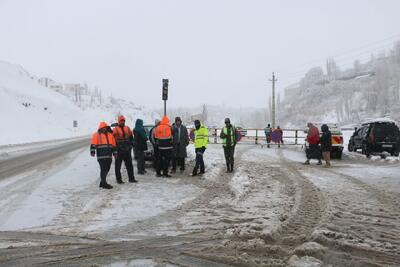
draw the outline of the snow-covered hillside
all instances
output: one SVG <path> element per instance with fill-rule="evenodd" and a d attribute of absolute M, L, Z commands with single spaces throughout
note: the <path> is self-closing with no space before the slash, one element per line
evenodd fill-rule
<path fill-rule="evenodd" d="M 308 121 L 327 122 L 338 122 L 344 124 L 358 124 L 365 120 L 378 117 L 389 116 L 397 121 L 400 121 L 400 42 L 397 42 L 393 49 L 382 54 L 377 57 L 373 57 L 362 65 L 359 61 L 355 61 L 353 67 L 344 71 L 340 71 L 332 59 L 325 72 L 321 67 L 316 67 L 309 70 L 299 83 L 285 90 L 285 97 L 283 101 L 278 104 L 277 116 L 280 123 L 287 126 L 304 126 Z"/>
<path fill-rule="evenodd" d="M 145 111 L 143 107 L 138 107 L 129 101 L 117 99 L 112 97 L 103 97 L 100 103 L 93 101 L 93 97 L 89 95 L 83 95 L 79 103 L 76 102 L 64 92 L 57 92 L 38 83 L 36 78 L 28 73 L 25 69 L 20 66 L 0 61 L 0 119 L 3 125 L 2 130 L 2 137 L 0 141 L 0 145 L 32 142 L 52 139 L 65 138 L 81 135 L 89 134 L 96 130 L 99 121 L 104 120 L 110 122 L 114 121 L 116 116 L 121 113 L 127 117 L 127 122 L 131 126 L 136 118 L 142 118 L 146 121 L 152 120 L 152 113 Z M 78 122 L 78 127 L 73 127 L 73 120 Z"/>

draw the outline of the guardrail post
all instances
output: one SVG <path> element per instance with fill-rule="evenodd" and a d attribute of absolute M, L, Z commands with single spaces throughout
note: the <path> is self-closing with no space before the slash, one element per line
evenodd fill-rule
<path fill-rule="evenodd" d="M 258 144 L 258 129 L 256 129 L 256 135 L 255 140 L 255 144 Z"/>
<path fill-rule="evenodd" d="M 217 129 L 214 129 L 214 143 L 217 144 Z"/>
<path fill-rule="evenodd" d="M 295 133 L 295 143 L 297 146 L 298 142 L 298 130 L 296 130 Z"/>

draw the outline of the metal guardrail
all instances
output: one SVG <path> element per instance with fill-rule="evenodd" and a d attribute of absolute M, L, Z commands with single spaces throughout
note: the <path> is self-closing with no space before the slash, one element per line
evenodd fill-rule
<path fill-rule="evenodd" d="M 304 133 L 304 129 L 283 129 L 283 134 L 282 138 L 283 142 L 279 144 L 271 141 L 270 145 L 305 145 L 305 140 L 306 134 Z M 244 137 L 243 135 L 242 138 L 238 144 L 267 144 L 265 133 L 264 135 L 264 129 L 248 128 L 245 129 L 241 129 L 241 131 L 247 131 L 247 133 Z M 221 129 L 215 128 L 208 128 L 209 136 L 209 144 L 222 144 L 221 140 L 219 136 L 220 136 Z M 190 131 L 193 129 L 187 129 Z"/>
<path fill-rule="evenodd" d="M 270 141 L 270 145 L 297 145 L 302 146 L 306 144 L 305 140 L 307 135 L 306 129 L 301 129 L 289 128 L 287 129 L 282 129 L 283 133 L 282 140 L 284 141 L 281 144 Z M 240 129 L 247 132 L 246 136 L 242 136 L 241 141 L 237 144 L 260 144 L 262 145 L 267 144 L 266 137 L 263 129 L 252 128 Z M 209 136 L 209 144 L 221 144 L 220 134 L 221 130 L 220 128 L 208 128 Z M 341 128 L 341 131 L 353 131 L 355 128 Z M 187 129 L 190 131 L 193 129 Z"/>

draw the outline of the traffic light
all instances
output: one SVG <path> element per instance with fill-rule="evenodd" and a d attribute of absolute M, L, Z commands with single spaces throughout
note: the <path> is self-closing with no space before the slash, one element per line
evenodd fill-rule
<path fill-rule="evenodd" d="M 168 84 L 169 80 L 167 79 L 163 79 L 162 82 L 163 86 L 162 84 L 162 100 L 168 100 Z"/>

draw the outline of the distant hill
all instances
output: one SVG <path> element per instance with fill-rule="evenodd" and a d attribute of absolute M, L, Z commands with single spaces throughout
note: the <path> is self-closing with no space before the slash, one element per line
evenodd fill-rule
<path fill-rule="evenodd" d="M 132 126 L 137 117 L 149 121 L 153 120 L 153 112 L 146 111 L 145 107 L 136 105 L 131 102 L 110 96 L 104 97 L 99 89 L 91 90 L 86 85 L 86 90 L 79 91 L 79 96 L 76 89 L 69 86 L 47 87 L 39 84 L 38 79 L 32 75 L 21 66 L 0 61 L 0 119 L 3 125 L 0 145 L 32 142 L 52 139 L 73 137 L 79 135 L 89 134 L 96 130 L 100 119 L 109 122 L 114 122 L 117 115 L 123 113 L 127 118 L 127 123 Z M 72 127 L 75 119 L 79 123 L 77 128 Z"/>
<path fill-rule="evenodd" d="M 287 126 L 304 126 L 308 121 L 315 122 L 338 122 L 344 125 L 358 124 L 367 119 L 379 117 L 388 116 L 400 122 L 400 42 L 397 42 L 391 50 L 376 57 L 372 57 L 368 62 L 362 64 L 358 61 L 354 61 L 354 67 L 344 71 L 340 71 L 335 65 L 333 59 L 325 72 L 319 67 L 312 68 L 296 85 L 290 87 L 285 90 L 285 98 L 278 106 L 277 116 L 280 123 Z"/>

